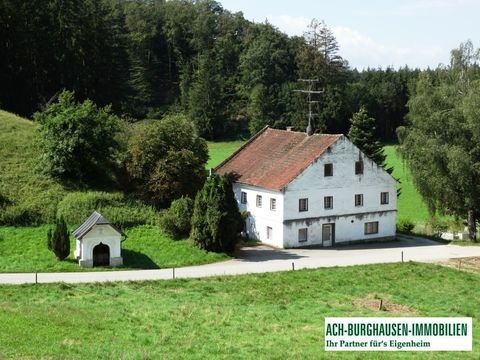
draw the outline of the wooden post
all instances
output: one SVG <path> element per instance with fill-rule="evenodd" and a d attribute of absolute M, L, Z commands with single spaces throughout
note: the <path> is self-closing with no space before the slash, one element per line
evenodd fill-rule
<path fill-rule="evenodd" d="M 461 270 L 461 263 L 462 259 L 459 259 L 458 268 L 458 270 Z"/>
<path fill-rule="evenodd" d="M 401 255 L 401 260 L 403 264 L 404 261 L 404 254 L 402 250 Z"/>
<path fill-rule="evenodd" d="M 383 309 L 383 299 L 380 299 L 379 310 L 380 311 L 384 310 Z"/>
<path fill-rule="evenodd" d="M 175 278 L 175 268 L 172 268 L 173 278 L 174 280 Z"/>
<path fill-rule="evenodd" d="M 38 274 L 39 273 L 35 272 L 35 284 L 38 284 Z"/>
<path fill-rule="evenodd" d="M 296 270 L 295 269 L 294 262 L 292 262 L 292 271 Z"/>

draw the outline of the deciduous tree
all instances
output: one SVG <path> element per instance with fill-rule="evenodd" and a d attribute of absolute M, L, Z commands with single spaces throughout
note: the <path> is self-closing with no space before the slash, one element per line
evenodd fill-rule
<path fill-rule="evenodd" d="M 413 181 L 432 213 L 437 212 L 467 218 L 470 238 L 476 241 L 476 226 L 480 213 L 480 136 L 480 114 L 478 110 L 480 95 L 480 64 L 479 51 L 474 49 L 470 41 L 452 51 L 450 66 L 438 68 L 435 72 L 421 74 L 413 95 L 409 102 L 409 126 L 402 131 L 402 142 L 401 151 L 411 171 Z"/>

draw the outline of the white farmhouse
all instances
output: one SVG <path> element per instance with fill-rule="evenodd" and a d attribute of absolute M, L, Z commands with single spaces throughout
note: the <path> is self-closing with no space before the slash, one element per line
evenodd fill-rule
<path fill-rule="evenodd" d="M 121 241 L 124 234 L 99 213 L 94 211 L 88 219 L 73 232 L 76 243 L 75 256 L 81 267 L 110 266 L 119 266 L 123 264 L 123 260 L 121 254 Z"/>
<path fill-rule="evenodd" d="M 357 241 L 394 239 L 396 230 L 396 207 L 397 181 L 381 167 L 367 157 L 343 135 L 314 134 L 309 136 L 306 133 L 265 128 L 215 169 L 216 174 L 230 174 L 234 180 L 233 189 L 241 211 L 249 211 L 246 230 L 249 237 L 279 248 L 301 247 L 314 245 L 328 247 L 332 245 Z"/>

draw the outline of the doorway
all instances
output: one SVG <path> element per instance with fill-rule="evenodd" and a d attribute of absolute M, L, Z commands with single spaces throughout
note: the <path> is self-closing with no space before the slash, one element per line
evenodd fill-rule
<path fill-rule="evenodd" d="M 325 247 L 330 247 L 334 244 L 335 232 L 335 224 L 333 223 L 329 223 L 327 224 L 323 224 L 322 227 L 322 246 Z"/>
<path fill-rule="evenodd" d="M 109 266 L 110 264 L 110 251 L 108 246 L 102 243 L 100 243 L 100 244 L 94 247 L 93 250 L 93 265 L 94 267 L 101 266 Z"/>

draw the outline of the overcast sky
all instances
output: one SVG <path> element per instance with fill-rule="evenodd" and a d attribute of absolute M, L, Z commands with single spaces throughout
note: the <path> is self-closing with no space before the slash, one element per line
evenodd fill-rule
<path fill-rule="evenodd" d="M 480 0 L 286 0 L 220 0 L 224 8 L 234 12 L 241 11 L 247 19 L 262 23 L 267 19 L 273 25 L 290 35 L 301 35 L 306 29 L 312 18 L 323 20 L 333 32 L 340 46 L 340 55 L 347 60 L 352 68 L 383 67 L 392 66 L 396 68 L 406 65 L 410 67 L 434 68 L 441 63 L 445 64 L 449 62 L 450 50 L 459 46 L 460 43 L 470 39 L 476 48 L 480 46 Z"/>

